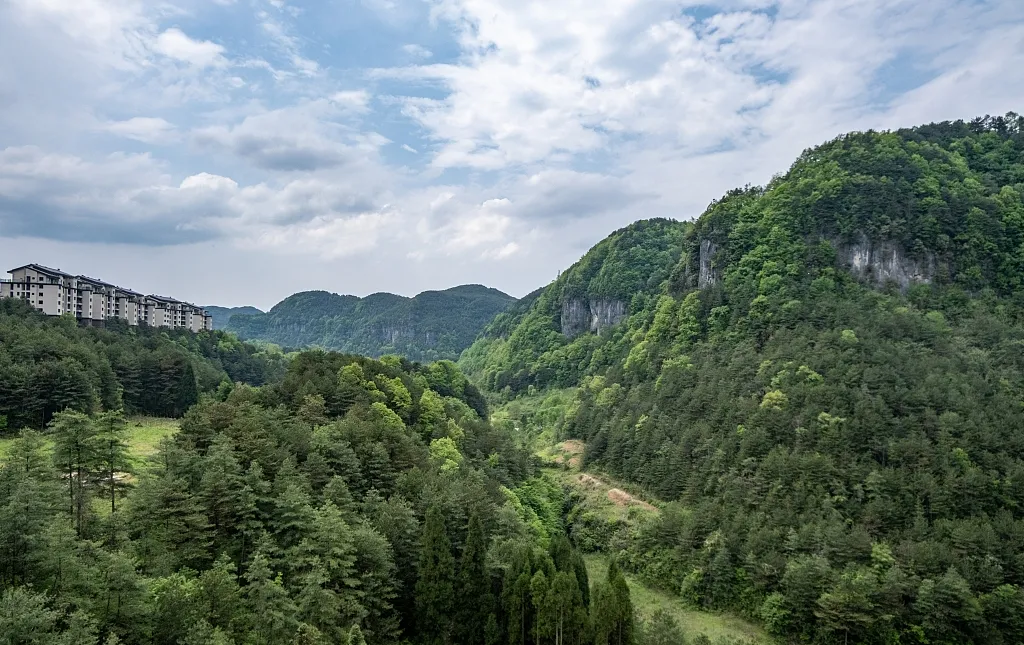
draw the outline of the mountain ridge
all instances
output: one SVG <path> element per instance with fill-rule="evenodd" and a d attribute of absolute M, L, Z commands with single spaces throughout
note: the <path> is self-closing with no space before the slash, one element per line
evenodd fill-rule
<path fill-rule="evenodd" d="M 373 356 L 399 354 L 411 359 L 425 361 L 457 357 L 473 340 L 485 324 L 516 301 L 512 296 L 484 285 L 468 284 L 441 290 L 429 290 L 411 297 L 381 292 L 362 297 L 343 295 L 321 290 L 300 292 L 287 297 L 264 314 L 232 316 L 226 329 L 245 339 L 266 341 L 289 347 L 318 347 Z"/>

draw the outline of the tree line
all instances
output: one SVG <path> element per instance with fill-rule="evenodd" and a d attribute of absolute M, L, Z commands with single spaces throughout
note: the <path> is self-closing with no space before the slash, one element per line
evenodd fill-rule
<path fill-rule="evenodd" d="M 0 418 L 11 431 L 27 426 L 42 430 L 56 413 L 70 408 L 85 413 L 123 409 L 126 413 L 177 418 L 199 400 L 200 393 L 213 391 L 223 381 L 242 382 L 259 385 L 283 376 L 285 359 L 278 349 L 243 343 L 223 332 L 202 332 L 196 335 L 188 331 L 129 326 L 122 321 L 109 321 L 105 329 L 79 327 L 72 317 L 44 317 L 16 298 L 0 301 Z"/>

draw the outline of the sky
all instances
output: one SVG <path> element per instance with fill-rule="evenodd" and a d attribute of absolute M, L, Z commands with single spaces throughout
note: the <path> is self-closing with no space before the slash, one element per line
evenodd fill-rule
<path fill-rule="evenodd" d="M 315 289 L 358 295 L 387 291 L 406 295 L 468 283 L 487 284 L 519 297 L 546 284 L 612 231 L 644 217 L 695 218 L 730 188 L 770 181 L 807 148 L 849 131 L 890 128 L 1024 110 L 1024 2 L 1017 0 L 725 0 L 714 2 L 646 0 L 1 0 L 0 5 L 0 254 L 1 270 L 34 262 L 197 303 L 268 308 L 293 292 Z"/>

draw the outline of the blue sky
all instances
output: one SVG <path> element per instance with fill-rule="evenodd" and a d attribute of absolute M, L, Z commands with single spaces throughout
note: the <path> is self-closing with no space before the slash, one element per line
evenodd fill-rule
<path fill-rule="evenodd" d="M 849 130 L 896 127 L 1024 109 L 1024 3 L 1014 0 L 730 0 L 703 3 L 660 0 L 312 0 L 8 0 L 0 5 L 0 257 L 11 266 L 33 261 L 207 304 L 270 306 L 296 290 L 319 289 L 362 295 L 382 290 L 408 294 L 466 283 L 484 283 L 520 296 L 546 283 L 612 230 L 646 216 L 691 219 L 731 187 L 768 181 L 804 149 Z"/>

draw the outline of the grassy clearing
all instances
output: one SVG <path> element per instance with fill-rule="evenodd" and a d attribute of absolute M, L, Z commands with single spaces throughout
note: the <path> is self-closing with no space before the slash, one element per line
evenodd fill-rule
<path fill-rule="evenodd" d="M 743 641 L 752 639 L 762 643 L 773 643 L 761 628 L 738 617 L 726 614 L 718 614 L 695 610 L 684 605 L 681 600 L 667 593 L 649 588 L 627 574 L 626 579 L 629 585 L 632 600 L 637 614 L 646 620 L 659 610 L 663 610 L 674 618 L 689 639 L 704 632 L 713 642 L 721 638 L 731 638 Z M 592 554 L 585 557 L 589 577 L 592 582 L 605 579 L 607 574 L 608 560 L 607 556 Z"/>
<path fill-rule="evenodd" d="M 657 516 L 659 512 L 655 500 L 648 498 L 643 491 L 601 472 L 583 470 L 579 461 L 585 446 L 580 441 L 567 441 L 557 444 L 538 447 L 537 454 L 544 464 L 546 474 L 576 491 L 587 509 L 612 523 L 636 525 Z M 672 594 L 646 587 L 634 577 L 626 576 L 637 613 L 646 620 L 659 610 L 664 610 L 674 618 L 690 639 L 704 632 L 714 642 L 722 637 L 744 641 L 755 640 L 761 643 L 773 643 L 760 627 L 734 615 L 711 613 L 690 608 Z M 609 559 L 600 553 L 585 556 L 591 582 L 605 579 Z"/>
<path fill-rule="evenodd" d="M 143 461 L 156 453 L 162 440 L 175 434 L 180 427 L 178 419 L 143 417 L 129 419 L 129 443 L 131 454 L 136 461 Z"/>
<path fill-rule="evenodd" d="M 128 420 L 128 430 L 127 437 L 129 445 L 129 451 L 136 465 L 142 462 L 157 452 L 160 443 L 163 439 L 174 434 L 179 429 L 179 420 L 171 419 L 144 417 L 133 417 Z M 2 438 L 0 442 L 0 464 L 5 462 L 14 438 Z"/>

